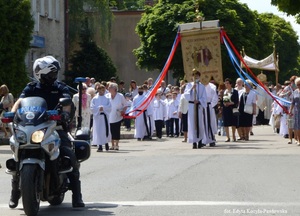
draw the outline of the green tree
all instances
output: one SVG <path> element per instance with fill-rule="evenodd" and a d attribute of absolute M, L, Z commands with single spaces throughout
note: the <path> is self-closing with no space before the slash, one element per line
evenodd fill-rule
<path fill-rule="evenodd" d="M 195 2 L 191 0 L 185 1 L 184 2 L 177 0 L 162 0 L 152 8 L 147 8 L 145 12 L 137 26 L 136 31 L 140 35 L 141 45 L 140 47 L 134 50 L 134 52 L 138 59 L 137 65 L 148 70 L 158 69 L 162 69 L 169 53 L 178 28 L 178 24 L 182 23 L 193 22 L 195 19 Z M 245 45 L 249 51 L 257 53 L 257 49 L 253 44 L 253 40 L 258 35 L 257 33 L 259 28 L 255 21 L 255 14 L 245 5 L 238 4 L 237 0 L 220 1 L 222 0 L 216 1 L 212 5 L 210 1 L 202 1 L 198 2 L 201 10 L 204 15 L 206 20 L 214 20 L 219 19 L 222 27 L 223 25 L 227 33 L 239 50 Z M 179 47 L 174 58 L 170 69 L 173 69 L 175 77 L 184 77 L 181 48 Z M 227 55 L 222 55 L 223 61 L 223 71 L 225 71 L 225 76 L 231 76 L 236 73 L 232 69 L 231 63 Z M 226 52 L 223 46 L 223 53 Z"/>
<path fill-rule="evenodd" d="M 148 70 L 162 69 L 165 63 L 172 46 L 172 43 L 176 35 L 179 23 L 193 22 L 195 19 L 195 1 L 189 0 L 183 2 L 179 0 L 161 0 L 158 4 L 151 8 L 147 8 L 136 28 L 137 33 L 140 37 L 141 42 L 141 46 L 133 51 L 137 58 L 137 65 Z M 241 4 L 236 0 L 216 0 L 213 5 L 209 0 L 202 0 L 198 1 L 200 11 L 204 14 L 205 20 L 220 20 L 220 25 L 224 27 L 229 37 L 237 49 L 241 51 L 244 46 L 248 55 L 259 58 L 263 58 L 272 53 L 275 37 L 275 26 L 264 20 L 264 17 L 259 17 L 258 13 L 250 10 L 246 4 Z M 170 68 L 174 72 L 173 77 L 183 77 L 183 71 L 182 54 L 179 46 Z M 236 75 L 228 56 L 224 46 L 222 46 L 222 64 L 224 76 L 234 78 Z M 294 65 L 282 65 L 282 70 L 287 71 L 291 68 L 294 68 Z M 288 46 L 291 41 L 287 42 L 282 41 L 283 46 Z M 297 59 L 297 56 L 293 56 L 288 54 L 287 58 Z M 278 34 L 280 35 L 286 32 L 282 30 Z M 287 32 L 287 34 L 293 34 L 292 30 Z M 283 27 L 289 23 L 284 23 L 280 26 Z M 296 47 L 297 52 L 300 49 Z M 298 41 L 294 38 L 294 42 Z"/>
<path fill-rule="evenodd" d="M 288 0 L 290 1 L 284 0 L 271 0 L 271 4 L 277 6 L 279 10 L 288 14 L 288 15 L 292 15 L 296 17 L 298 23 L 300 23 L 300 1 L 296 0 Z"/>
<path fill-rule="evenodd" d="M 282 83 L 290 78 L 294 73 L 294 68 L 299 67 L 298 59 L 299 53 L 299 45 L 297 41 L 298 37 L 296 33 L 293 29 L 290 23 L 286 22 L 284 19 L 277 16 L 273 14 L 268 13 L 264 13 L 259 15 L 260 19 L 263 20 L 271 26 L 271 30 L 273 38 L 272 39 L 273 43 L 276 47 L 276 51 L 279 55 L 280 82 Z"/>
<path fill-rule="evenodd" d="M 30 11 L 30 0 L 5 0 L 0 2 L 0 27 L 1 31 L 0 38 L 0 63 L 1 67 L 0 72 L 0 83 L 8 86 L 10 90 L 15 96 L 20 93 L 23 88 L 28 81 L 24 60 L 26 53 L 30 46 L 31 35 L 33 28 L 34 23 L 31 16 Z"/>
<path fill-rule="evenodd" d="M 143 9 L 145 5 L 146 0 L 116 0 L 118 1 L 114 0 L 109 2 L 111 7 L 115 7 L 119 10 L 132 10 Z M 156 3 L 157 0 L 156 1 L 154 0 L 153 3 Z"/>
<path fill-rule="evenodd" d="M 77 77 L 93 77 L 97 80 L 109 80 L 111 77 L 116 75 L 116 68 L 113 63 L 111 59 L 108 55 L 105 50 L 97 46 L 97 44 L 91 39 L 92 37 L 91 33 L 88 29 L 84 28 L 81 33 L 80 37 L 81 39 L 80 44 L 81 50 L 75 51 L 70 60 L 71 66 L 71 70 L 66 72 L 66 82 L 70 85 L 74 85 L 74 79 Z"/>
<path fill-rule="evenodd" d="M 96 36 L 96 32 L 99 32 L 101 37 L 102 42 L 105 42 L 109 40 L 111 32 L 111 25 L 113 17 L 110 9 L 109 0 L 73 0 L 69 2 L 69 30 L 70 46 L 72 47 L 73 43 L 76 42 L 79 37 L 83 23 L 88 19 L 88 24 L 92 37 Z"/>

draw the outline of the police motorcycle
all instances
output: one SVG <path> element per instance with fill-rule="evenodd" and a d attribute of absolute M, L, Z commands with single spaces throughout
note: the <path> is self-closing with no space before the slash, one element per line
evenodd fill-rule
<path fill-rule="evenodd" d="M 21 100 L 20 104 L 16 113 L 10 112 L 5 113 L 2 119 L 2 123 L 9 123 L 12 135 L 9 141 L 11 149 L 14 157 L 6 161 L 7 174 L 17 175 L 20 180 L 19 186 L 21 193 L 24 211 L 29 216 L 37 215 L 39 209 L 40 201 L 46 201 L 53 205 L 59 205 L 63 202 L 65 193 L 70 189 L 69 181 L 66 173 L 72 171 L 71 161 L 69 157 L 60 154 L 60 138 L 56 130 L 64 122 L 62 108 L 73 103 L 70 99 L 64 98 L 60 99 L 58 104 L 54 110 L 48 110 L 46 101 L 40 97 L 28 97 Z M 70 135 L 69 135 L 73 144 L 76 157 L 79 163 L 88 159 L 90 155 L 90 147 L 89 143 L 83 140 L 76 140 Z"/>

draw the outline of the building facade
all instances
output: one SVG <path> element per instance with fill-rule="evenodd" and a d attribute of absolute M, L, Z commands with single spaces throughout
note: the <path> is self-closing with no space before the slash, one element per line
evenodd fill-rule
<path fill-rule="evenodd" d="M 28 70 L 29 76 L 33 77 L 32 67 L 35 60 L 46 55 L 51 55 L 61 62 L 61 71 L 65 71 L 66 57 L 66 45 L 65 41 L 66 37 L 65 30 L 65 19 L 67 12 L 65 9 L 68 0 L 31 0 L 31 13 L 33 17 L 35 23 L 34 28 L 32 35 L 32 40 L 30 44 L 31 47 L 28 51 L 25 61 Z M 59 75 L 59 80 L 63 80 L 63 75 L 61 72 Z"/>

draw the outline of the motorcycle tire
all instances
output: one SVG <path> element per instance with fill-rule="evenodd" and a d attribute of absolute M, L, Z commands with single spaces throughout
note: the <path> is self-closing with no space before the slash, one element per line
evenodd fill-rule
<path fill-rule="evenodd" d="M 66 193 L 61 193 L 60 195 L 56 196 L 55 196 L 52 198 L 48 200 L 49 204 L 54 206 L 59 205 L 63 202 L 65 194 Z"/>
<path fill-rule="evenodd" d="M 40 195 L 38 190 L 39 180 L 39 171 L 40 167 L 36 164 L 24 164 L 20 174 L 21 185 L 21 189 L 22 199 L 24 211 L 27 216 L 36 216 L 39 210 L 40 200 Z"/>

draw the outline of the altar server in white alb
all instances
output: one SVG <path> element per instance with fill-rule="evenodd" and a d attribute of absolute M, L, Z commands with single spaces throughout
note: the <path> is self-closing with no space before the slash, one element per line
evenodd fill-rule
<path fill-rule="evenodd" d="M 153 100 L 148 104 L 147 111 L 147 123 L 149 130 L 149 132 L 147 129 L 147 132 L 144 137 L 145 141 L 147 138 L 147 140 L 151 140 L 152 138 L 153 132 L 154 134 L 154 129 L 155 123 L 153 117 L 153 107 L 152 109 L 153 101 L 155 99 L 151 99 Z M 150 93 L 148 89 L 148 87 L 145 83 L 143 86 L 144 94 L 144 96 L 147 97 Z"/>
<path fill-rule="evenodd" d="M 179 135 L 179 117 L 178 112 L 179 102 L 177 99 L 177 94 L 176 92 L 172 92 L 172 97 L 171 101 L 168 102 L 167 109 L 167 118 L 170 119 L 170 137 L 176 137 L 176 139 Z M 175 127 L 175 134 L 174 131 L 174 125 Z"/>
<path fill-rule="evenodd" d="M 162 94 L 160 90 L 158 90 L 152 104 L 153 112 L 153 116 L 155 123 L 155 127 L 157 139 L 159 141 L 161 141 L 162 137 L 162 131 L 164 120 L 166 117 L 166 105 L 164 101 L 164 100 L 161 99 Z"/>
<path fill-rule="evenodd" d="M 134 139 L 135 137 L 138 141 L 142 141 L 144 137 L 146 134 L 150 134 L 150 129 L 147 122 L 148 114 L 148 109 L 151 107 L 145 107 L 148 105 L 147 103 L 141 106 L 140 106 L 146 99 L 145 95 L 143 95 L 143 88 L 144 87 L 140 86 L 138 88 L 138 95 L 135 96 L 133 100 L 133 106 L 139 108 L 135 111 L 134 116 L 138 115 L 135 120 L 135 128 Z"/>
<path fill-rule="evenodd" d="M 187 84 L 184 94 L 186 98 L 189 102 L 188 117 L 188 141 L 189 143 L 193 143 L 193 149 L 202 148 L 203 146 L 202 140 L 205 138 L 204 118 L 203 114 L 205 109 L 207 105 L 207 97 L 205 87 L 204 85 L 200 83 L 200 72 L 195 69 L 193 69 L 193 76 L 194 82 L 191 82 Z"/>
<path fill-rule="evenodd" d="M 216 89 L 216 86 L 212 83 L 208 83 L 205 87 L 207 98 L 207 105 L 205 111 L 205 140 L 203 140 L 204 145 L 205 144 L 209 144 L 211 147 L 215 146 L 215 141 L 216 143 L 215 136 L 216 132 L 217 134 L 217 124 L 216 115 L 214 107 L 218 104 L 218 97 Z"/>
<path fill-rule="evenodd" d="M 90 107 L 91 111 L 93 115 L 93 145 L 97 145 L 98 147 L 97 153 L 98 152 L 102 152 L 103 150 L 102 145 L 105 145 L 106 152 L 110 149 L 108 144 L 111 140 L 110 128 L 109 123 L 109 115 L 111 111 L 111 103 L 109 98 L 105 96 L 105 91 L 106 89 L 104 85 L 100 85 L 97 90 L 98 90 L 98 94 L 92 99 Z"/>

